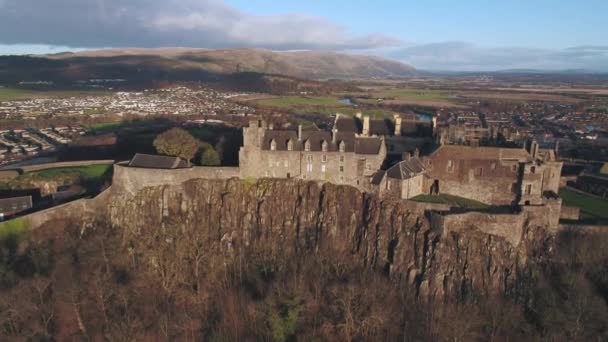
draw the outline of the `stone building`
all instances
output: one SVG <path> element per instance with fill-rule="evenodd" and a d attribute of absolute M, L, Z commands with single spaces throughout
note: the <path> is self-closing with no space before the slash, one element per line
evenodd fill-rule
<path fill-rule="evenodd" d="M 420 158 L 416 156 L 408 157 L 385 172 L 380 171 L 372 178 L 372 184 L 380 194 L 396 196 L 406 200 L 422 194 L 448 194 L 472 199 L 492 205 L 541 205 L 547 197 L 555 197 L 558 192 L 562 163 L 557 161 L 553 150 L 539 149 L 538 144 L 532 143 L 528 149 L 518 148 L 476 147 L 445 144 L 428 156 Z"/>
<path fill-rule="evenodd" d="M 408 113 L 406 114 L 394 115 L 393 119 L 373 119 L 368 116 L 364 116 L 360 114 L 354 117 L 337 114 L 334 125 L 334 131 L 341 133 L 353 133 L 362 137 L 384 137 L 387 147 L 387 154 L 389 158 L 400 160 L 403 153 L 417 150 L 425 149 L 433 144 L 433 121 L 420 119 L 415 113 Z"/>
<path fill-rule="evenodd" d="M 250 121 L 249 127 L 244 128 L 244 144 L 239 153 L 239 165 L 242 177 L 297 178 L 301 179 L 326 181 L 338 184 L 347 184 L 365 188 L 369 183 L 369 179 L 375 172 L 381 168 L 386 158 L 386 146 L 383 137 L 359 136 L 353 132 L 324 131 L 314 127 L 307 129 L 299 126 L 297 131 L 293 130 L 275 130 L 263 120 Z"/>

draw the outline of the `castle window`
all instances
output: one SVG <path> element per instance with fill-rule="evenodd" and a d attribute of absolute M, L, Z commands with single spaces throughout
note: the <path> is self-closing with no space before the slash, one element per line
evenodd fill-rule
<path fill-rule="evenodd" d="M 483 168 L 477 168 L 476 170 L 476 174 L 474 174 L 478 177 L 479 177 L 483 176 Z"/>
<path fill-rule="evenodd" d="M 339 170 L 341 171 L 339 172 L 344 172 L 344 166 L 340 166 Z"/>
<path fill-rule="evenodd" d="M 340 162 L 344 162 L 345 159 L 344 156 L 340 156 Z"/>
<path fill-rule="evenodd" d="M 496 169 L 496 163 L 492 163 L 491 165 L 491 169 L 493 170 Z"/>
<path fill-rule="evenodd" d="M 516 172 L 517 170 L 517 165 L 512 165 L 511 170 L 513 171 L 511 172 Z"/>
<path fill-rule="evenodd" d="M 273 138 L 270 143 L 270 150 L 275 151 L 277 146 L 276 142 Z"/>
<path fill-rule="evenodd" d="M 535 174 L 536 172 L 536 167 L 534 166 L 532 166 L 530 170 L 532 174 Z"/>
<path fill-rule="evenodd" d="M 323 140 L 321 146 L 322 146 L 322 150 L 323 152 L 327 152 L 328 148 L 328 144 L 327 141 Z"/>
<path fill-rule="evenodd" d="M 305 151 L 310 151 L 311 149 L 311 144 L 309 140 L 306 140 L 305 145 L 304 144 Z"/>
<path fill-rule="evenodd" d="M 344 142 L 345 141 L 341 141 L 339 144 L 339 151 L 341 152 L 345 152 L 346 146 Z"/>
<path fill-rule="evenodd" d="M 510 191 L 513 193 L 517 193 L 517 183 L 512 183 L 510 186 Z"/>
<path fill-rule="evenodd" d="M 327 162 L 327 155 L 323 154 L 325 155 L 322 155 L 322 161 L 323 163 Z"/>
<path fill-rule="evenodd" d="M 526 194 L 529 195 L 532 193 L 532 184 L 527 184 L 526 187 Z"/>
<path fill-rule="evenodd" d="M 312 162 L 313 160 L 313 156 L 311 155 L 307 155 L 307 161 Z"/>
<path fill-rule="evenodd" d="M 288 151 L 292 151 L 293 149 L 293 142 L 290 138 L 290 140 L 288 140 L 287 145 L 287 149 Z"/>
<path fill-rule="evenodd" d="M 324 165 L 321 165 L 321 172 L 325 173 L 326 171 L 326 165 L 322 164 Z"/>

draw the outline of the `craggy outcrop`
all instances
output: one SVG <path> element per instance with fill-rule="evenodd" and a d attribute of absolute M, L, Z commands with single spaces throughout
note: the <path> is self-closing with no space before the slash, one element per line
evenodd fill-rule
<path fill-rule="evenodd" d="M 317 253 L 322 250 L 348 257 L 354 261 L 386 273 L 403 286 L 412 286 L 422 296 L 458 298 L 474 294 L 486 295 L 497 294 L 516 295 L 531 271 L 531 265 L 548 254 L 551 236 L 547 229 L 525 223 L 519 245 L 513 245 L 509 239 L 483 232 L 476 228 L 438 231 L 432 228 L 426 213 L 407 201 L 384 200 L 351 187 L 292 180 L 235 180 L 192 180 L 180 185 L 145 188 L 135 194 L 113 189 L 107 215 L 113 226 L 123 229 L 127 237 L 135 238 L 151 230 L 185 226 L 206 230 L 211 247 L 229 250 L 241 246 L 271 245 L 274 252 Z"/>

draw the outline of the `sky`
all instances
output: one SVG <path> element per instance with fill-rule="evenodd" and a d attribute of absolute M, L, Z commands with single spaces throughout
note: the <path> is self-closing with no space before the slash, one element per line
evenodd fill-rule
<path fill-rule="evenodd" d="M 164 47 L 175 46 L 209 48 L 255 47 L 277 50 L 321 50 L 385 56 L 427 70 L 474 71 L 517 69 L 545 69 L 549 70 L 580 69 L 608 72 L 608 0 L 402 0 L 324 0 L 288 1 L 264 0 L 0 0 L 0 54 L 34 54 L 116 47 Z"/>

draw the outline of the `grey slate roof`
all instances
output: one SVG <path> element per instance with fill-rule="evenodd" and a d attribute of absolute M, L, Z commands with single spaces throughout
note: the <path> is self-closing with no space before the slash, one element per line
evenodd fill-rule
<path fill-rule="evenodd" d="M 188 166 L 187 162 L 177 157 L 164 156 L 158 155 L 141 154 L 137 153 L 131 160 L 128 165 L 130 167 L 144 168 L 161 169 L 170 169 L 187 168 Z"/>
<path fill-rule="evenodd" d="M 11 213 L 24 211 L 32 208 L 32 196 L 22 196 L 20 197 L 16 197 L 10 198 L 0 199 L 0 213 Z"/>
<path fill-rule="evenodd" d="M 411 158 L 410 160 L 406 160 L 399 163 L 390 168 L 387 172 L 388 177 L 394 179 L 400 179 L 402 180 L 411 178 L 425 171 L 425 168 L 419 158 Z"/>
<path fill-rule="evenodd" d="M 337 152 L 342 141 L 345 145 L 345 152 L 354 152 L 360 154 L 376 154 L 379 152 L 382 142 L 381 138 L 375 137 L 367 138 L 357 137 L 351 132 L 335 132 L 335 144 L 333 141 L 332 133 L 327 131 L 302 131 L 302 141 L 298 140 L 297 132 L 286 130 L 266 130 L 262 142 L 262 150 L 270 150 L 271 143 L 274 139 L 277 151 L 287 151 L 288 141 L 292 141 L 294 151 L 304 151 L 306 141 L 310 142 L 310 151 L 317 152 L 322 151 L 322 147 L 323 141 L 327 142 L 327 152 Z"/>

